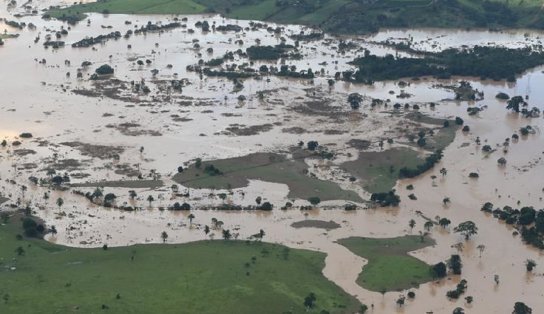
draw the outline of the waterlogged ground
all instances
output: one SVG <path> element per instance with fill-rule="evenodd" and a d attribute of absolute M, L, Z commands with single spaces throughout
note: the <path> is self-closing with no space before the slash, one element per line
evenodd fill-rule
<path fill-rule="evenodd" d="M 367 305 L 374 305 L 373 313 L 451 313 L 454 308 L 463 307 L 470 313 L 511 313 L 514 302 L 523 301 L 537 313 L 544 312 L 542 254 L 524 245 L 513 230 L 479 211 L 483 203 L 489 201 L 496 205 L 543 207 L 542 117 L 528 119 L 506 111 L 504 102 L 494 99 L 497 92 L 527 96 L 530 104 L 544 109 L 543 69 L 534 69 L 511 83 L 469 80 L 474 88 L 484 92 L 484 99 L 476 102 L 455 102 L 453 91 L 436 85 L 457 85 L 459 79 L 438 82 L 431 79 L 411 81 L 405 86 L 395 82 L 382 82 L 369 86 L 338 82 L 330 88 L 327 82 L 335 72 L 353 68 L 347 63 L 360 53 L 361 46 L 381 55 L 395 51 L 379 42 L 415 39 L 417 49 L 432 50 L 478 44 L 502 44 L 515 47 L 541 44 L 540 33 L 517 31 L 508 32 L 423 30 L 411 31 L 386 31 L 367 38 L 333 38 L 301 43 L 302 60 L 286 60 L 286 64 L 322 73 L 313 80 L 298 80 L 267 76 L 257 79 L 244 79 L 242 90 L 226 79 L 207 77 L 186 71 L 187 66 L 257 44 L 276 45 L 301 31 L 300 26 L 286 25 L 278 36 L 264 28 L 239 32 L 202 32 L 193 25 L 204 19 L 217 25 L 234 24 L 249 28 L 249 22 L 229 20 L 216 16 L 189 16 L 184 28 L 109 41 L 87 48 L 73 48 L 69 45 L 84 38 L 119 31 L 123 34 L 136 25 L 174 21 L 174 16 L 136 16 L 91 14 L 89 20 L 72 27 L 62 38 L 67 47 L 43 49 L 46 36 L 69 26 L 53 20 L 45 21 L 19 7 L 8 10 L 0 9 L 0 17 L 36 25 L 36 29 L 15 29 L 0 23 L 0 31 L 21 36 L 7 39 L 0 49 L 0 140 L 6 139 L 8 145 L 0 150 L 0 201 L 5 209 L 12 204 L 31 204 L 37 215 L 59 231 L 47 240 L 71 246 L 117 246 L 161 241 L 161 231 L 168 231 L 168 242 L 186 242 L 204 239 L 203 225 L 210 225 L 213 217 L 242 240 L 264 229 L 265 240 L 328 253 L 324 275 Z M 394 103 L 420 105 L 419 112 L 441 119 L 463 118 L 471 132 L 457 131 L 455 139 L 445 150 L 442 162 L 419 178 L 397 182 L 396 188 L 402 199 L 400 207 L 387 209 L 370 208 L 365 201 L 356 201 L 359 211 L 343 211 L 346 200 L 327 200 L 312 210 L 301 211 L 297 207 L 310 205 L 306 199 L 292 194 L 288 185 L 251 178 L 246 185 L 229 190 L 188 188 L 181 183 L 175 193 L 171 189 L 178 166 L 189 167 L 198 157 L 205 161 L 247 156 L 252 153 L 280 154 L 293 159 L 292 149 L 301 141 L 315 140 L 335 154 L 335 159 L 302 158 L 314 180 L 322 180 L 367 201 L 370 197 L 363 178 L 352 182 L 342 163 L 355 162 L 363 150 L 347 143 L 353 139 L 370 141 L 367 151 L 380 151 L 378 142 L 394 137 L 394 144 L 385 144 L 383 149 L 409 147 L 421 155 L 429 151 L 417 148 L 405 139 L 406 130 L 434 126 L 416 124 L 405 115 L 414 109 L 392 114 Z M 480 230 L 468 243 L 450 228 L 435 227 L 429 232 L 436 245 L 411 253 L 430 265 L 447 259 L 452 253 L 462 255 L 463 275 L 421 285 L 414 300 L 399 308 L 395 302 L 401 292 L 379 293 L 365 290 L 355 283 L 365 261 L 334 241 L 349 237 L 394 237 L 423 231 L 424 217 L 447 217 L 454 225 L 472 219 Z M 73 191 L 93 192 L 93 183 L 104 181 L 104 193 L 115 193 L 117 205 L 138 207 L 129 212 L 95 205 Z M 83 185 L 63 191 L 30 183 L 28 177 L 48 178 L 47 169 L 70 174 L 71 183 Z M 223 204 L 254 206 L 257 196 L 275 205 L 273 212 L 205 210 Z M 461 278 L 469 281 L 466 296 L 474 296 L 474 303 L 448 300 L 445 295 Z M 90 81 L 89 76 L 103 63 L 115 67 L 114 81 Z M 505 155 L 502 143 L 527 124 L 536 132 L 511 143 Z M 187 212 L 159 210 L 176 202 L 192 204 L 194 218 L 190 224 Z M 367 96 L 360 110 L 352 111 L 346 101 L 348 94 L 355 92 Z M 338 223 L 340 228 L 316 228 L 312 223 L 296 228 L 291 225 L 304 219 Z M 152 92 L 148 95 L 134 94 L 127 86 L 143 80 Z M 172 79 L 185 81 L 181 94 L 165 88 Z M 356 47 L 341 54 L 336 48 L 341 40 L 354 42 Z M 538 263 L 534 274 L 526 274 L 524 263 L 529 257 Z M 370 98 L 390 99 L 389 104 L 370 108 Z M 474 105 L 484 110 L 470 117 L 466 109 Z M 482 154 L 481 147 L 487 144 L 498 150 L 490 154 Z M 506 166 L 498 167 L 497 158 L 506 157 Z M 212 229 L 212 237 L 221 238 L 221 229 Z M 295 209 L 279 210 L 289 200 Z M 150 65 L 137 65 L 136 60 L 151 60 Z M 479 179 L 468 179 L 470 172 L 479 172 Z M 128 190 L 135 190 L 138 196 L 131 201 Z M 34 137 L 27 139 L 18 136 L 29 131 Z M 413 230 L 407 224 L 411 218 L 417 222 Z M 80 66 L 85 60 L 92 63 L 86 70 Z M 442 200 L 448 196 L 452 202 L 444 207 Z M 463 242 L 462 252 L 451 246 Z M 445 177 L 438 172 L 443 167 L 449 171 Z M 486 245 L 481 257 L 477 245 Z M 500 275 L 500 285 L 494 283 L 494 275 Z M 60 197 L 65 202 L 59 207 L 55 201 Z M 412 97 L 397 98 L 403 91 Z M 32 4 L 42 10 L 47 4 Z M 413 192 L 418 200 L 407 198 Z M 16 20 L 13 14 L 26 15 Z"/>

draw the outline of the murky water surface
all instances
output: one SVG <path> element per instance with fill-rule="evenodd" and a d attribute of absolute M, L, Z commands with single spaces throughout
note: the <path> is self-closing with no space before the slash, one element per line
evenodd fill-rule
<path fill-rule="evenodd" d="M 8 146 L 0 149 L 0 194 L 11 199 L 8 203 L 30 203 L 38 208 L 36 214 L 59 231 L 47 240 L 70 246 L 128 245 L 138 243 L 160 242 L 160 232 L 167 230 L 170 242 L 185 242 L 205 239 L 203 228 L 215 218 L 244 239 L 264 228 L 267 241 L 328 253 L 324 275 L 366 304 L 374 304 L 373 313 L 450 313 L 458 305 L 471 313 L 510 313 L 515 301 L 522 301 L 533 307 L 533 313 L 544 312 L 542 254 L 522 244 L 511 228 L 480 212 L 481 205 L 488 200 L 498 206 L 523 204 L 543 208 L 544 184 L 542 118 L 527 119 L 505 111 L 505 103 L 494 98 L 498 92 L 527 96 L 531 105 L 544 109 L 544 75 L 541 68 L 533 69 L 512 83 L 469 80 L 474 87 L 484 92 L 484 100 L 473 103 L 451 101 L 454 93 L 436 84 L 457 84 L 458 79 L 437 82 L 431 79 L 413 81 L 402 87 L 394 81 L 367 86 L 337 82 L 332 88 L 326 83 L 336 72 L 352 68 L 348 62 L 360 53 L 359 48 L 340 54 L 336 49 L 341 39 L 326 35 L 323 40 L 301 43 L 302 60 L 287 60 L 286 64 L 323 73 L 312 81 L 271 77 L 244 80 L 244 89 L 234 90 L 232 82 L 225 79 L 202 77 L 186 70 L 187 66 L 253 45 L 260 39 L 261 45 L 277 45 L 284 38 L 289 45 L 294 41 L 288 37 L 308 28 L 284 24 L 280 36 L 262 29 L 239 32 L 211 32 L 204 34 L 193 25 L 204 19 L 217 25 L 232 24 L 249 27 L 249 22 L 230 20 L 217 16 L 188 16 L 187 28 L 114 40 L 88 48 L 71 48 L 70 44 L 83 38 L 118 31 L 123 33 L 137 25 L 173 21 L 174 16 L 89 15 L 90 24 L 83 22 L 70 28 L 68 35 L 62 37 L 68 46 L 58 49 L 43 49 L 44 37 L 69 25 L 31 15 L 16 19 L 13 14 L 25 12 L 21 7 L 8 11 L 1 8 L 0 17 L 34 24 L 36 29 L 15 30 L 0 22 L 0 31 L 20 35 L 17 39 L 6 39 L 0 50 L 0 140 L 7 139 Z M 342 211 L 343 201 L 329 201 L 313 211 L 227 212 L 196 210 L 192 226 L 186 213 L 157 210 L 178 201 L 202 206 L 220 204 L 224 201 L 211 194 L 218 191 L 189 189 L 189 197 L 174 196 L 170 188 L 176 168 L 197 158 L 208 159 L 242 156 L 252 152 L 273 152 L 285 150 L 299 141 L 318 140 L 320 144 L 333 148 L 338 155 L 335 162 L 319 162 L 311 169 L 318 177 L 330 179 L 368 199 L 368 194 L 360 187 L 339 175 L 338 162 L 355 159 L 358 153 L 345 145 L 352 138 L 379 140 L 394 134 L 403 119 L 392 118 L 385 108 L 362 107 L 359 114 L 351 113 L 344 99 L 352 92 L 400 103 L 421 104 L 420 111 L 440 118 L 461 116 L 472 130 L 466 134 L 459 132 L 439 165 L 420 178 L 398 182 L 396 187 L 403 200 L 399 208 Z M 424 284 L 416 291 L 416 298 L 400 308 L 394 303 L 401 292 L 381 294 L 364 290 L 354 282 L 365 262 L 334 241 L 350 236 L 391 237 L 409 234 L 408 220 L 416 219 L 415 233 L 422 229 L 424 221 L 415 211 L 429 217 L 448 217 L 454 225 L 467 220 L 475 221 L 480 232 L 465 244 L 461 254 L 464 266 L 462 277 Z M 90 204 L 87 200 L 70 192 L 52 191 L 29 183 L 29 176 L 45 177 L 47 166 L 68 158 L 78 162 L 70 172 L 74 183 L 127 179 L 126 173 L 118 169 L 137 169 L 146 175 L 153 170 L 166 184 L 160 189 L 136 189 L 139 196 L 133 201 L 129 200 L 128 189 L 104 188 L 118 196 L 117 202 L 147 207 L 147 195 L 154 195 L 153 208 L 134 212 L 122 212 Z M 369 37 L 341 38 L 380 55 L 395 52 L 379 42 L 412 40 L 416 49 L 435 50 L 466 45 L 502 45 L 514 47 L 541 44 L 542 33 L 525 31 L 388 30 Z M 125 82 L 146 80 L 152 88 L 152 94 L 127 101 L 104 96 L 92 97 L 75 94 L 73 90 L 94 90 L 89 77 L 97 66 L 107 63 L 114 65 L 116 78 Z M 287 202 L 288 186 L 252 180 L 247 188 L 233 190 L 226 202 L 250 206 L 258 195 L 279 206 Z M 461 235 L 436 227 L 430 233 L 437 245 L 412 253 L 425 262 L 436 263 L 459 251 L 451 246 L 463 241 Z M 500 148 L 487 158 L 475 143 L 476 136 L 494 148 L 525 125 L 531 125 L 537 132 L 511 144 L 507 155 Z M 82 150 L 62 144 L 69 141 L 120 148 L 119 160 L 84 155 Z M 294 110 L 313 96 L 327 99 L 337 115 L 316 115 Z M 333 220 L 343 227 L 330 231 L 308 228 L 294 229 L 290 224 L 305 219 Z M 462 278 L 469 280 L 466 295 L 475 297 L 473 304 L 447 300 L 445 295 Z M 224 131 L 234 124 L 247 126 L 273 124 L 272 130 L 249 136 L 235 136 Z M 164 95 L 159 80 L 188 79 L 181 94 Z M 524 263 L 529 257 L 538 263 L 535 274 L 526 274 Z M 124 132 L 115 125 L 136 123 L 137 134 Z M 75 75 L 85 60 L 93 63 L 79 80 Z M 413 183 L 418 200 L 410 201 L 405 187 Z M 470 105 L 485 108 L 478 115 L 469 116 L 466 110 Z M 496 160 L 504 155 L 508 162 L 505 167 L 498 167 Z M 33 139 L 18 139 L 22 132 L 32 132 Z M 479 180 L 468 179 L 469 172 L 479 172 Z M 151 60 L 151 65 L 136 65 L 135 60 Z M 480 258 L 476 246 L 481 244 L 487 247 Z M 45 1 L 37 5 L 40 10 L 56 1 Z M 303 133 L 285 132 L 294 127 L 305 129 Z M 443 167 L 448 169 L 448 176 L 441 176 L 437 170 Z M 453 201 L 445 208 L 441 202 L 447 196 Z M 410 98 L 396 98 L 402 91 L 411 94 Z M 59 196 L 65 201 L 61 208 L 54 203 Z M 304 200 L 294 200 L 295 206 L 309 204 Z M 267 91 L 265 99 L 258 97 L 258 91 Z M 500 284 L 496 285 L 492 277 L 500 275 Z M 213 236 L 220 239 L 221 231 L 213 230 Z M 434 109 L 424 103 L 439 103 Z M 51 192 L 49 199 L 42 198 L 45 192 Z M 19 146 L 10 145 L 17 140 L 23 143 Z M 152 69 L 160 71 L 153 77 Z"/>

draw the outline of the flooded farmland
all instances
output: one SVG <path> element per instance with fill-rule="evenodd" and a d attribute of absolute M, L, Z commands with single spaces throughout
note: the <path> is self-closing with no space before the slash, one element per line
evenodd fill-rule
<path fill-rule="evenodd" d="M 535 313 L 544 312 L 542 252 L 524 243 L 516 229 L 480 210 L 486 201 L 499 206 L 544 208 L 543 116 L 526 117 L 506 110 L 506 101 L 495 98 L 498 93 L 521 96 L 533 107 L 544 109 L 544 67 L 533 68 L 510 82 L 454 77 L 447 79 L 424 78 L 377 82 L 371 85 L 335 80 L 335 73 L 355 69 L 351 62 L 367 50 L 379 56 L 388 54 L 411 55 L 410 51 L 397 51 L 391 42 L 414 41 L 413 49 L 433 52 L 453 47 L 480 45 L 519 47 L 542 45 L 543 33 L 531 31 L 441 30 L 388 30 L 369 36 L 334 36 L 327 33 L 314 40 L 297 40 L 297 35 L 315 32 L 308 27 L 226 19 L 217 15 L 190 15 L 186 16 L 89 14 L 88 20 L 72 25 L 28 13 L 23 7 L 0 11 L 0 32 L 19 36 L 7 38 L 0 48 L 0 139 L 7 142 L 0 150 L 0 205 L 7 210 L 32 205 L 33 214 L 57 230 L 44 236 L 49 242 L 76 247 L 120 246 L 162 242 L 161 231 L 167 231 L 169 244 L 221 238 L 221 230 L 230 229 L 236 239 L 247 239 L 262 229 L 267 232 L 264 241 L 327 253 L 323 275 L 368 306 L 371 313 L 450 313 L 459 306 L 469 313 L 509 313 L 517 300 L 529 304 Z M 425 233 L 437 243 L 409 254 L 432 266 L 458 253 L 463 261 L 463 274 L 425 283 L 412 290 L 418 296 L 400 307 L 396 301 L 404 291 L 382 293 L 363 289 L 356 281 L 367 261 L 336 242 L 347 237 L 387 238 Z M 412 179 L 386 179 L 368 169 L 384 160 L 369 153 L 408 149 L 411 153 L 398 161 L 421 160 L 436 148 L 443 148 L 443 158 L 431 169 Z M 253 60 L 243 52 L 253 46 L 297 45 L 295 54 L 272 60 Z M 234 79 L 193 70 L 231 53 L 219 68 L 237 64 L 237 73 L 248 74 Z M 394 188 L 401 200 L 399 206 L 382 208 L 370 203 L 371 193 Z M 268 71 L 247 70 L 283 66 L 316 74 L 311 78 L 284 77 Z M 464 80 L 483 95 L 475 100 L 456 100 L 455 88 Z M 477 224 L 479 232 L 467 241 L 453 227 L 466 220 Z M 473 302 L 445 297 L 464 278 L 469 283 L 464 296 L 473 296 Z M 73 42 L 114 32 L 122 34 L 85 47 L 72 47 Z M 421 130 L 432 133 L 426 147 L 419 147 L 409 136 Z M 113 207 L 89 197 L 99 186 L 103 195 L 114 194 Z M 446 229 L 436 224 L 426 232 L 423 226 L 427 220 L 437 221 L 445 216 L 452 222 Z M 95 78 L 95 70 L 106 63 L 114 70 L 113 75 Z M 362 96 L 360 108 L 354 110 L 346 99 L 355 92 Z M 204 33 L 196 24 L 206 20 L 214 29 Z M 5 24 L 9 19 L 27 24 L 22 30 Z M 529 274 L 524 264 L 530 258 L 539 266 Z M 214 220 L 223 222 L 205 235 L 204 228 Z M 529 126 L 531 131 L 506 142 L 522 128 Z M 136 32 L 147 25 L 174 27 Z M 455 117 L 461 118 L 470 130 L 454 126 Z M 191 210 L 171 210 L 175 203 L 189 205 Z M 306 149 L 313 140 L 320 145 L 315 154 Z M 59 187 L 48 183 L 57 175 L 63 179 Z M 43 45 L 49 41 L 63 41 L 65 46 Z M 40 10 L 57 3 L 32 4 Z M 273 210 L 259 210 L 263 203 L 273 204 Z M 452 121 L 449 130 L 444 131 L 443 121 Z M 507 162 L 502 166 L 496 162 L 501 156 Z M 321 200 L 312 205 L 311 197 Z"/>

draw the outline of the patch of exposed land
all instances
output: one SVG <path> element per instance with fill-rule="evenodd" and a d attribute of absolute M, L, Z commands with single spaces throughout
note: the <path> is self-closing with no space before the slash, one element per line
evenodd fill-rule
<path fill-rule="evenodd" d="M 262 313 L 279 313 L 287 311 L 305 312 L 304 299 L 312 292 L 316 296 L 314 312 L 344 313 L 357 311 L 360 303 L 321 275 L 324 264 L 324 254 L 305 250 L 291 249 L 284 246 L 259 242 L 225 241 L 203 241 L 186 244 L 155 245 L 141 245 L 113 248 L 79 249 L 52 244 L 39 239 L 24 238 L 18 241 L 15 236 L 22 233 L 19 224 L 20 216 L 14 216 L 7 225 L 0 225 L 1 291 L 4 300 L 0 305 L 0 310 L 5 313 L 35 313 L 38 307 L 40 312 L 75 311 L 88 313 L 106 310 L 111 313 L 179 313 L 179 309 L 193 313 L 215 313 L 220 312 L 253 313 L 258 307 Z M 273 279 L 269 278 L 271 273 L 275 274 Z"/>
<path fill-rule="evenodd" d="M 388 291 L 399 291 L 415 287 L 432 280 L 432 275 L 430 266 L 407 253 L 427 247 L 435 244 L 434 240 L 425 237 L 417 236 L 405 236 L 403 237 L 382 239 L 376 238 L 364 238 L 354 237 L 340 240 L 337 242 L 346 247 L 354 253 L 368 260 L 368 264 L 364 266 L 363 270 L 356 282 L 366 289 L 377 292 Z"/>
<path fill-rule="evenodd" d="M 358 158 L 353 161 L 348 161 L 340 166 L 351 174 L 363 181 L 362 184 L 366 190 L 372 193 L 379 192 L 385 192 L 389 191 L 394 187 L 396 182 L 399 178 L 399 172 L 401 168 L 406 167 L 412 168 L 423 162 L 419 153 L 409 148 L 395 148 L 378 152 L 360 152 Z"/>
<path fill-rule="evenodd" d="M 249 180 L 260 180 L 270 182 L 286 184 L 289 188 L 289 198 L 307 199 L 313 197 L 319 197 L 322 201 L 331 200 L 348 200 L 358 202 L 363 200 L 355 192 L 343 190 L 340 186 L 332 182 L 318 179 L 310 175 L 308 166 L 303 160 L 297 159 L 293 160 L 279 154 L 269 153 L 256 153 L 245 156 L 218 160 L 204 161 L 199 167 L 195 163 L 181 173 L 174 175 L 173 180 L 182 185 L 193 188 L 220 189 L 232 189 L 245 187 L 249 184 Z"/>

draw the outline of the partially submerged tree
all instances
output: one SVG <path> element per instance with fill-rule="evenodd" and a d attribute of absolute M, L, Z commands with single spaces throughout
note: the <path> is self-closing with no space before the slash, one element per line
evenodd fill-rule
<path fill-rule="evenodd" d="M 474 222 L 470 221 L 466 221 L 461 223 L 456 227 L 454 228 L 454 232 L 459 233 L 460 233 L 464 236 L 467 241 L 469 240 L 471 236 L 477 234 L 478 230 L 478 229 Z"/>

